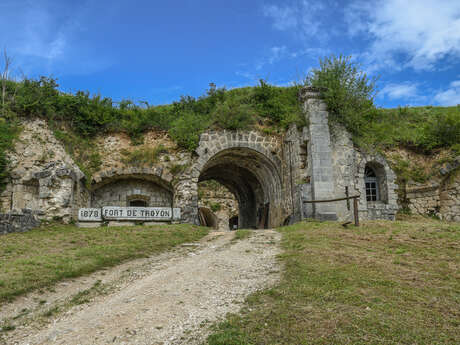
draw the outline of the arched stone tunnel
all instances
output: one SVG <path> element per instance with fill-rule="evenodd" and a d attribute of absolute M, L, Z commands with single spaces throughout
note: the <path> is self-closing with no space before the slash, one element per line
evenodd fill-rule
<path fill-rule="evenodd" d="M 281 181 L 272 162 L 262 154 L 252 149 L 239 147 L 241 148 L 232 148 L 221 151 L 211 158 L 204 166 L 199 177 L 199 182 L 212 179 L 217 181 L 229 189 L 235 196 L 238 201 L 239 207 L 239 228 L 266 228 L 272 225 L 270 221 L 270 206 L 275 207 L 279 199 L 279 195 L 281 188 Z"/>
<path fill-rule="evenodd" d="M 174 205 L 182 209 L 182 221 L 198 223 L 198 183 L 203 181 L 214 180 L 220 183 L 233 193 L 238 203 L 239 214 L 238 223 L 238 228 L 266 228 L 280 226 L 289 214 L 289 207 L 286 203 L 285 190 L 283 182 L 283 154 L 282 143 L 278 138 L 265 136 L 257 132 L 213 131 L 201 135 L 199 145 L 195 152 L 197 156 L 195 162 L 178 180 L 174 186 Z"/>

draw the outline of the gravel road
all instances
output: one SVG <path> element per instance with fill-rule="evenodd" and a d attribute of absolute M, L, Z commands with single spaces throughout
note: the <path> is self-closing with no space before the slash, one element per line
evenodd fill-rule
<path fill-rule="evenodd" d="M 0 343 L 11 344 L 61 344 L 70 345 L 83 344 L 134 344 L 138 345 L 169 344 L 200 344 L 206 338 L 211 324 L 225 317 L 228 312 L 238 312 L 246 296 L 254 291 L 274 285 L 279 278 L 279 269 L 276 257 L 279 252 L 280 233 L 270 230 L 258 230 L 246 239 L 233 241 L 234 232 L 212 233 L 197 243 L 183 245 L 180 249 L 142 260 L 109 270 L 104 273 L 104 286 L 109 286 L 110 292 L 96 296 L 86 303 L 72 306 L 43 321 L 43 317 L 27 316 L 20 327 L 6 333 Z M 101 277 L 99 273 L 59 286 L 46 297 L 49 302 L 48 309 L 54 305 L 69 305 L 68 301 L 85 285 L 82 281 L 88 286 Z M 2 309 L 0 318 L 8 313 L 10 317 L 37 299 L 27 296 Z M 34 308 L 34 315 L 40 315 L 41 305 Z"/>

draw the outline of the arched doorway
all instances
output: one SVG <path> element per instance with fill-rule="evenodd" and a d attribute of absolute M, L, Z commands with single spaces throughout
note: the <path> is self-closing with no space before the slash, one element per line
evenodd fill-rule
<path fill-rule="evenodd" d="M 273 161 L 265 155 L 253 149 L 244 147 L 234 147 L 225 149 L 212 156 L 203 166 L 199 176 L 198 181 L 215 180 L 229 189 L 235 196 L 239 205 L 238 228 L 266 228 L 280 225 L 281 183 L 281 179 L 277 168 Z"/>
<path fill-rule="evenodd" d="M 234 216 L 229 219 L 229 229 L 232 230 L 237 230 L 238 228 L 238 216 Z"/>

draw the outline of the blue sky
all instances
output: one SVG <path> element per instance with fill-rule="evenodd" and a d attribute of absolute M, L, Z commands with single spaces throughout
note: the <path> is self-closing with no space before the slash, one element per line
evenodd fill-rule
<path fill-rule="evenodd" d="M 460 0 L 388 0 L 380 1 L 246 0 L 177 0 L 161 1 L 133 0 L 129 1 L 105 0 L 0 0 L 0 47 L 5 48 L 13 60 L 14 74 L 31 76 L 50 75 L 58 79 L 62 91 L 88 90 L 118 100 L 125 98 L 157 104 L 169 103 L 183 95 L 200 96 L 211 82 L 229 88 L 256 84 L 261 77 L 276 85 L 286 85 L 301 81 L 311 68 L 318 67 L 318 58 L 333 54 L 351 55 L 369 75 L 380 77 L 377 104 L 384 107 L 411 105 L 460 105 Z"/>

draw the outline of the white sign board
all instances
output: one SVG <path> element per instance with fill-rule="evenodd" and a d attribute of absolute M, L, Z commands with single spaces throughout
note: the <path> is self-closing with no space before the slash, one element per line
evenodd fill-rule
<path fill-rule="evenodd" d="M 78 221 L 99 222 L 103 220 L 110 220 L 155 221 L 161 221 L 180 220 L 181 216 L 181 212 L 180 208 L 158 207 L 129 207 L 108 206 L 101 208 L 80 208 L 78 215 Z"/>
<path fill-rule="evenodd" d="M 102 214 L 104 219 L 111 220 L 142 220 L 146 221 L 151 220 L 172 220 L 172 209 L 167 207 L 126 207 L 108 206 L 102 208 Z"/>
<path fill-rule="evenodd" d="M 80 208 L 78 214 L 78 220 L 81 221 L 89 221 L 98 222 L 102 221 L 102 213 L 100 208 Z"/>

